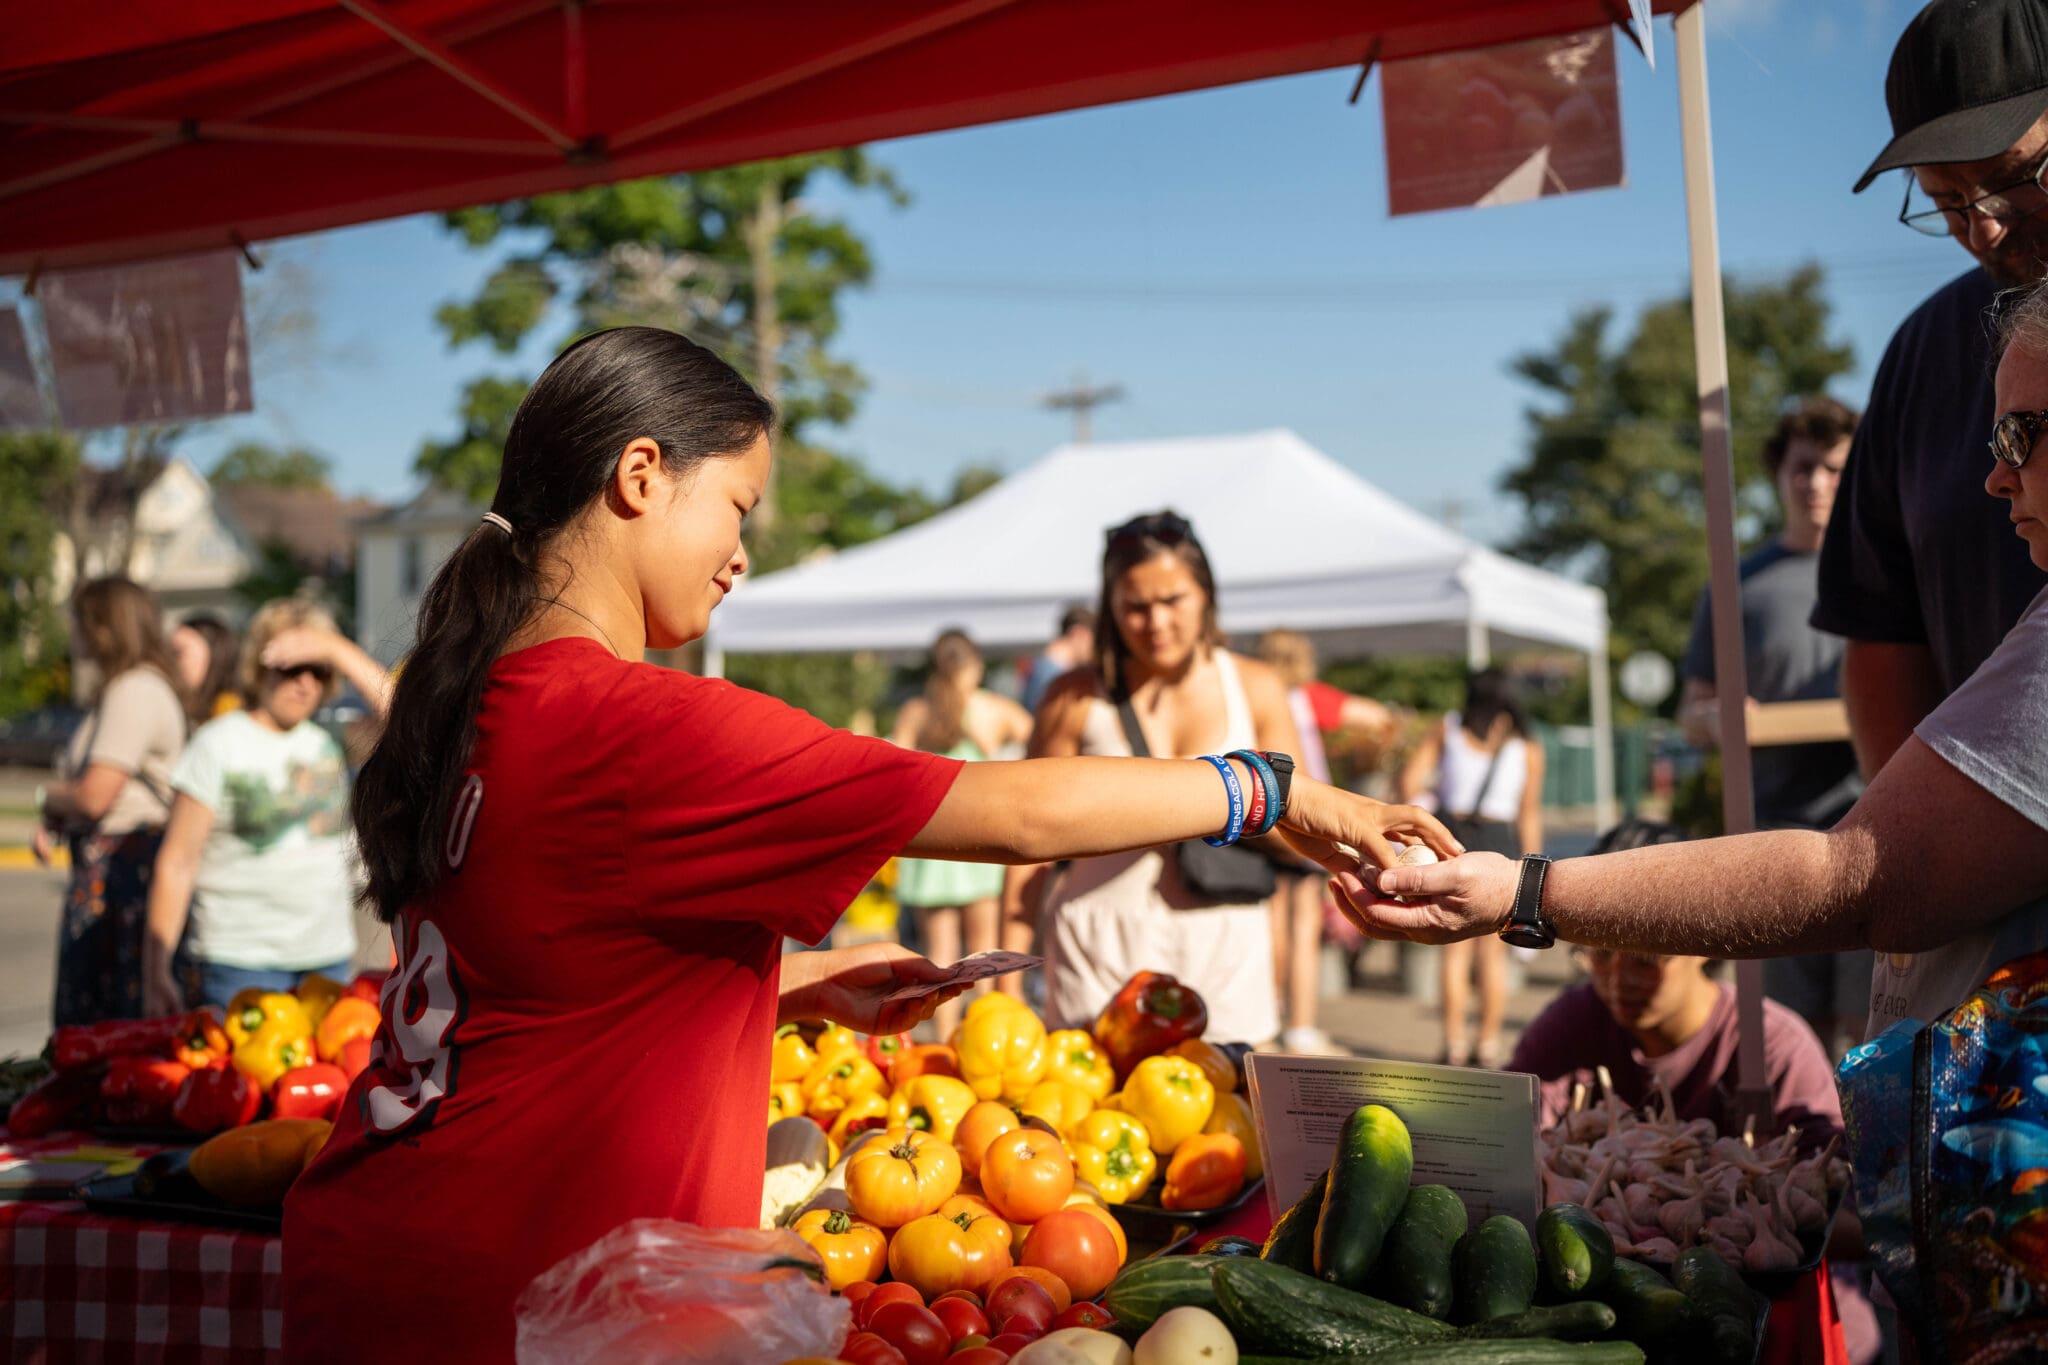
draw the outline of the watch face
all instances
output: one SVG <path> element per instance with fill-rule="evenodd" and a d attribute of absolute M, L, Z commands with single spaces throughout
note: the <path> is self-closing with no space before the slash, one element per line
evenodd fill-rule
<path fill-rule="evenodd" d="M 1547 949 L 1554 946 L 1555 934 L 1545 927 L 1534 924 L 1511 924 L 1500 931 L 1499 937 L 1512 946 L 1533 949 Z"/>

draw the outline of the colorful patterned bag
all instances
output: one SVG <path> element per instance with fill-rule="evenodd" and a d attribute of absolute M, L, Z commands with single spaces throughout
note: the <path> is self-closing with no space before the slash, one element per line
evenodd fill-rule
<path fill-rule="evenodd" d="M 2014 960 L 1992 974 L 1963 1004 L 1929 1025 L 1906 1019 L 1848 1055 L 1837 1069 L 1864 1231 L 1877 1271 L 1927 1358 L 1967 1365 L 2048 1358 L 2048 951 Z"/>

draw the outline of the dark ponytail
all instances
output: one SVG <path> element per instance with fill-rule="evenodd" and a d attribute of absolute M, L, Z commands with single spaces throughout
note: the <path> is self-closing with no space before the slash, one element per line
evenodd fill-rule
<path fill-rule="evenodd" d="M 706 459 L 741 454 L 774 425 L 774 409 L 726 362 L 680 335 L 654 328 L 630 327 L 600 332 L 576 342 L 555 359 L 529 389 L 511 422 L 492 508 L 513 530 L 482 522 L 436 573 L 419 606 L 415 644 L 399 673 L 382 736 L 354 786 L 351 810 L 368 879 L 363 901 L 384 921 L 433 890 L 442 874 L 446 827 L 470 758 L 476 715 L 492 664 L 538 605 L 543 558 L 549 545 L 608 487 L 624 447 L 638 437 L 654 439 L 670 476 L 681 476 Z"/>

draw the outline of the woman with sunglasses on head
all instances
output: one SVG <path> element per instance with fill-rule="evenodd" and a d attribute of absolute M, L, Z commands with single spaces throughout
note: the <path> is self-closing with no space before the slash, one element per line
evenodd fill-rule
<path fill-rule="evenodd" d="M 352 905 L 357 892 L 348 854 L 348 766 L 340 743 L 312 717 L 348 681 L 377 716 L 384 714 L 391 686 L 386 670 L 338 632 L 327 612 L 300 598 L 267 603 L 252 618 L 242 644 L 237 688 L 248 702 L 195 730 L 170 781 L 176 791 L 151 891 L 144 961 L 150 1013 L 168 1013 L 197 1002 L 224 1006 L 244 988 L 289 990 L 313 972 L 346 979 L 356 946 Z"/>
<path fill-rule="evenodd" d="M 1109 532 L 1102 564 L 1094 667 L 1072 670 L 1054 683 L 1039 707 L 1031 756 L 1091 755 L 1181 757 L 1241 750 L 1297 753 L 1300 742 L 1283 682 L 1269 665 L 1228 651 L 1218 626 L 1214 573 L 1191 525 L 1167 511 L 1141 516 Z M 1052 869 L 1016 869 L 1007 880 L 1005 924 L 1009 947 L 1027 946 L 1032 928 L 1030 908 L 1044 902 L 1038 928 L 1046 965 L 1047 1013 L 1054 1026 L 1087 1028 L 1126 980 L 1140 969 L 1171 973 L 1202 995 L 1209 1012 L 1208 1039 L 1260 1044 L 1281 1032 L 1268 901 L 1276 886 L 1273 866 L 1249 857 L 1248 872 L 1263 877 L 1263 889 L 1197 885 L 1184 849 L 1166 845 L 1125 850 Z"/>
<path fill-rule="evenodd" d="M 765 1161 L 760 1125 L 778 1023 L 822 1018 L 875 1034 L 908 1030 L 959 991 L 942 969 L 892 943 L 786 955 L 784 937 L 820 942 L 880 865 L 895 854 L 994 863 L 1041 862 L 1265 827 L 1274 815 L 1340 866 L 1327 840 L 1390 854 L 1388 835 L 1455 847 L 1430 818 L 1297 779 L 1283 802 L 1244 761 L 962 761 L 836 730 L 761 693 L 644 663 L 642 653 L 698 639 L 748 561 L 741 530 L 771 479 L 774 411 L 729 365 L 681 336 L 635 326 L 589 335 L 560 354 L 525 395 L 510 427 L 491 512 L 434 576 L 379 744 L 358 779 L 352 807 L 373 909 L 392 926 L 398 957 L 371 1066 L 354 1083 L 331 1138 L 285 1201 L 284 1356 L 294 1361 L 507 1361 L 514 1355 L 514 1301 L 536 1275 L 635 1217 L 752 1228 L 758 1223 Z"/>

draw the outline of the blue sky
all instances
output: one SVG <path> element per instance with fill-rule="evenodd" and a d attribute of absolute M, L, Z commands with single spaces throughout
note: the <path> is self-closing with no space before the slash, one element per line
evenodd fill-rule
<path fill-rule="evenodd" d="M 870 240 L 879 269 L 875 286 L 848 299 L 839 350 L 873 380 L 859 418 L 834 439 L 887 475 L 941 489 L 966 461 L 1019 468 L 1067 437 L 1068 419 L 1039 408 L 1038 397 L 1080 371 L 1125 385 L 1129 400 L 1097 413 L 1098 440 L 1289 426 L 1361 474 L 1434 515 L 1456 498 L 1465 530 L 1494 541 L 1513 533 L 1518 513 L 1495 484 L 1523 447 L 1529 391 L 1506 372 L 1509 357 L 1554 338 L 1573 308 L 1607 301 L 1623 310 L 1684 288 L 1686 245 L 1671 26 L 1659 20 L 1655 72 L 1630 48 L 1620 52 L 1627 187 L 1524 205 L 1388 219 L 1376 78 L 1358 107 L 1345 104 L 1356 72 L 1331 72 L 881 144 L 873 149 L 915 196 L 906 210 L 831 190 L 817 196 L 820 209 L 845 213 Z M 1733 273 L 1778 273 L 1813 258 L 1829 269 L 1838 330 L 1854 344 L 1860 364 L 1839 395 L 1859 403 L 1889 332 L 1917 300 L 1968 263 L 1956 245 L 1917 237 L 1895 222 L 1899 187 L 1889 178 L 1859 198 L 1848 187 L 1888 135 L 1881 88 L 1890 48 L 1915 6 L 1903 0 L 1712 0 L 1706 11 L 1723 258 Z M 459 385 L 480 372 L 538 370 L 560 329 L 513 358 L 447 349 L 429 319 L 437 302 L 470 292 L 491 265 L 425 218 L 331 232 L 263 248 L 311 271 L 321 323 L 317 360 L 257 369 L 258 412 L 196 432 L 187 448 L 201 463 L 236 438 L 305 442 L 332 457 L 343 488 L 396 499 L 412 488 L 411 461 L 421 438 L 448 431 Z"/>

